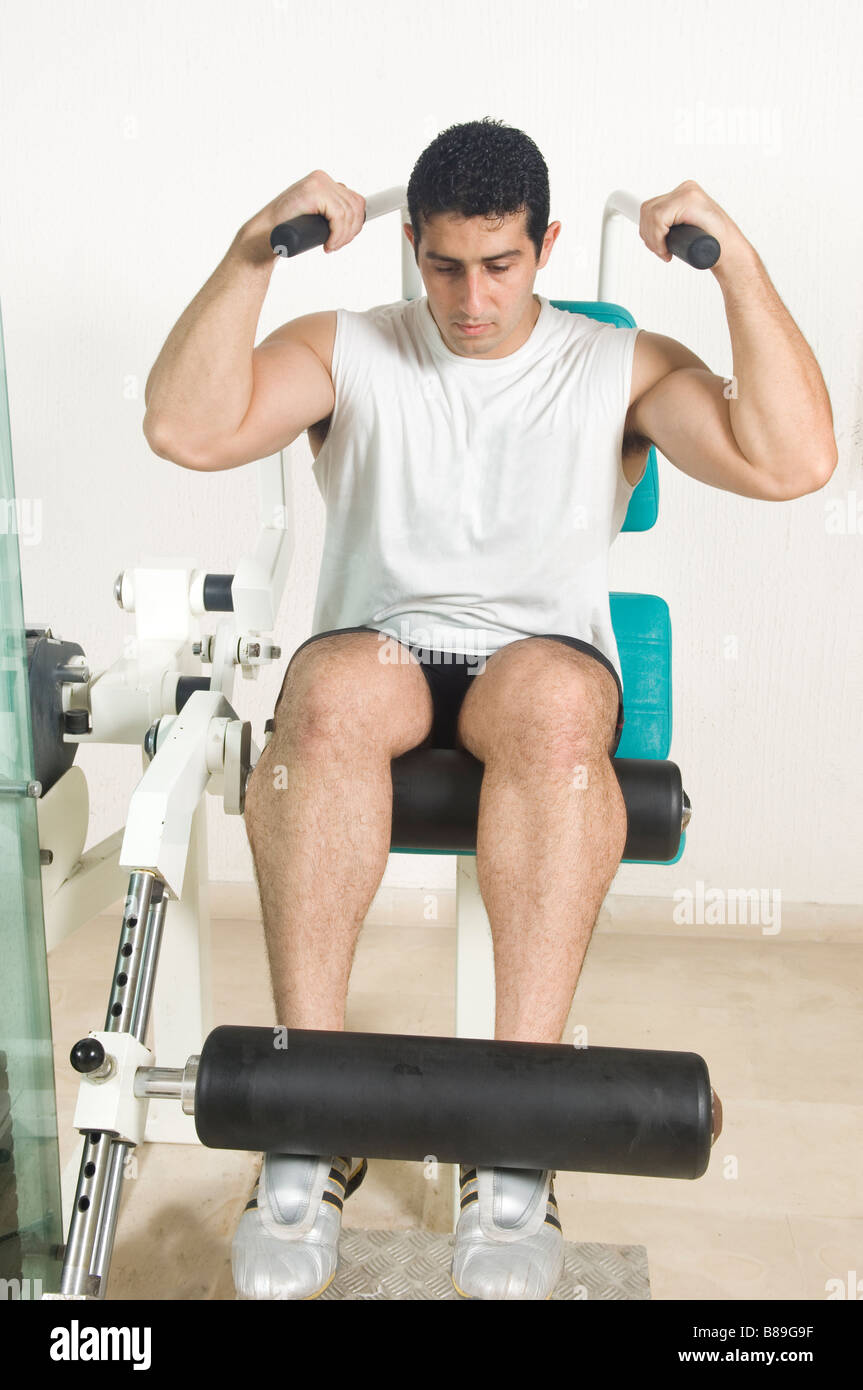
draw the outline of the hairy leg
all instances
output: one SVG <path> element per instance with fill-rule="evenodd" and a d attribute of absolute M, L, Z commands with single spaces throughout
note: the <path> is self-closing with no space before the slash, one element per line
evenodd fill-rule
<path fill-rule="evenodd" d="M 273 734 L 254 769 L 246 791 L 245 819 L 260 895 L 277 1021 L 286 1027 L 343 1030 L 346 997 L 357 937 L 386 867 L 391 841 L 392 807 L 391 760 L 421 743 L 432 726 L 432 697 L 418 661 L 394 638 L 382 641 L 373 633 L 345 633 L 322 638 L 303 648 L 291 661 L 276 713 Z"/>
<path fill-rule="evenodd" d="M 626 806 L 609 755 L 614 742 L 618 703 L 617 685 L 609 672 L 591 656 L 547 638 L 527 638 L 508 645 L 493 655 L 467 694 L 459 716 L 458 735 L 465 747 L 484 763 L 477 834 L 477 874 L 494 941 L 496 1001 L 495 1038 L 560 1043 L 591 933 L 623 854 L 627 830 Z"/>

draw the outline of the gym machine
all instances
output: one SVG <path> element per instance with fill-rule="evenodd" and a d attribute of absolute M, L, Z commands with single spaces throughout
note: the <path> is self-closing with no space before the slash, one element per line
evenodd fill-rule
<path fill-rule="evenodd" d="M 207 1147 L 306 1153 L 352 1153 L 385 1159 L 464 1161 L 487 1165 L 696 1179 L 705 1172 L 722 1117 L 703 1059 L 692 1053 L 507 1042 L 466 1035 L 462 1011 L 458 1038 L 248 1027 L 217 1027 L 182 1067 L 155 1066 L 155 1053 L 145 1045 L 160 954 L 174 927 L 169 902 L 188 915 L 199 907 L 193 880 L 202 831 L 198 814 L 204 790 L 223 797 L 226 813 L 243 814 L 245 787 L 260 753 L 229 701 L 237 665 L 247 679 L 282 654 L 270 639 L 291 560 L 282 456 L 258 463 L 262 527 L 255 550 L 232 575 L 207 574 L 185 560 L 121 574 L 114 585 L 117 603 L 137 617 L 137 640 L 109 671 L 92 676 L 80 645 L 56 640 L 48 628 L 27 631 L 36 781 L 31 794 L 41 797 L 69 772 L 78 741 L 140 743 L 146 768 L 132 798 L 117 864 L 129 877 L 105 1025 L 73 1045 L 70 1062 L 81 1077 L 74 1121 L 83 1145 L 59 1291 L 45 1298 L 96 1299 L 105 1295 L 127 1153 L 148 1138 L 149 1103 L 174 1100 Z M 482 765 L 462 751 L 430 749 L 393 759 L 393 849 L 464 854 L 474 852 Z M 624 859 L 669 863 L 679 857 L 691 810 L 679 773 L 657 746 L 648 757 L 614 759 L 629 818 Z M 272 230 L 273 253 L 291 257 L 326 242 L 331 228 L 323 216 L 301 216 Z M 668 250 L 698 269 L 715 264 L 719 244 L 696 227 L 676 226 L 668 233 Z M 606 231 L 618 214 L 638 224 L 640 200 L 619 190 L 608 198 L 603 214 L 598 307 L 606 307 Z M 406 188 L 395 187 L 366 199 L 366 221 L 397 210 L 407 222 Z M 424 293 L 412 249 L 401 237 L 403 295 L 412 299 Z M 193 643 L 189 619 L 211 612 L 226 614 L 216 633 Z M 639 488 L 655 489 L 655 457 Z M 194 656 L 212 665 L 211 676 L 196 674 Z"/>

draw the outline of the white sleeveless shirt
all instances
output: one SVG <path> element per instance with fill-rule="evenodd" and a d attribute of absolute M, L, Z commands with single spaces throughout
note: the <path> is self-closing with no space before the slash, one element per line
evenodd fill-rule
<path fill-rule="evenodd" d="M 425 296 L 357 312 L 338 308 L 332 367 L 335 402 L 328 433 L 312 469 L 326 508 L 326 529 L 311 635 L 358 624 L 376 628 L 410 644 L 443 651 L 485 655 L 522 636 L 568 634 L 596 646 L 622 675 L 609 609 L 608 552 L 622 525 L 633 490 L 623 474 L 621 456 L 637 329 L 619 328 L 553 306 L 538 294 L 541 310 L 528 341 L 509 356 L 488 360 L 460 356 L 445 346 Z"/>

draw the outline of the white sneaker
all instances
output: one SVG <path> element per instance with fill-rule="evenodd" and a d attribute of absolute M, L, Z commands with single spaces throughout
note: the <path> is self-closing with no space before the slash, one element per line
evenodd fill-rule
<path fill-rule="evenodd" d="M 368 1168 L 367 1159 L 273 1153 L 264 1155 L 260 1176 L 235 1233 L 231 1250 L 232 1272 L 238 1300 L 299 1300 L 317 1298 L 333 1280 L 338 1266 L 338 1246 L 344 1201 L 361 1183 Z"/>

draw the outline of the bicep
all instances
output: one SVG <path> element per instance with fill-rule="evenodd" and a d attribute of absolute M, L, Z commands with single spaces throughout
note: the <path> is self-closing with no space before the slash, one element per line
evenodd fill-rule
<path fill-rule="evenodd" d="M 234 435 L 218 450 L 210 464 L 213 470 L 228 469 L 271 456 L 288 447 L 305 431 L 332 412 L 335 402 L 334 388 L 330 374 L 312 347 L 298 337 L 290 325 L 285 325 L 262 342 L 253 352 L 253 385 L 250 403 L 244 418 Z"/>
<path fill-rule="evenodd" d="M 787 495 L 778 482 L 756 467 L 741 453 L 732 430 L 726 381 L 703 366 L 681 366 L 660 379 L 638 403 L 638 429 L 652 441 L 669 462 L 694 479 L 713 487 L 753 499 L 777 501 L 786 499 Z"/>

